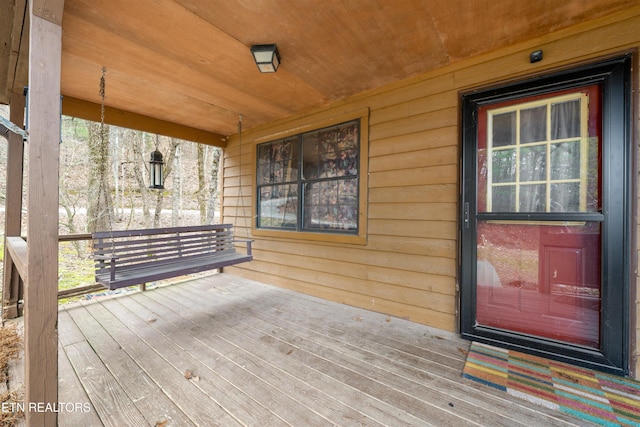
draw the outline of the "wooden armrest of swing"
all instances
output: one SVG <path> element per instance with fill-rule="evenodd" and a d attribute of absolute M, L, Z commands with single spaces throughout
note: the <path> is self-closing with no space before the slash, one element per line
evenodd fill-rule
<path fill-rule="evenodd" d="M 251 243 L 255 241 L 254 239 L 234 239 L 233 241 L 234 243 L 238 242 L 242 243 L 246 243 L 247 251 L 247 255 L 252 255 L 252 247 Z"/>
<path fill-rule="evenodd" d="M 105 261 L 109 261 L 110 280 L 115 280 L 116 270 L 116 261 L 119 257 L 114 254 L 110 255 L 105 255 L 98 254 L 94 255 L 94 260 Z"/>

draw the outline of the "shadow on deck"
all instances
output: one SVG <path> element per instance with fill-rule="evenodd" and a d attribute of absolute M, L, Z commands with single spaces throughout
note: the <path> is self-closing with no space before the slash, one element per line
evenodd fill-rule
<path fill-rule="evenodd" d="M 460 377 L 469 344 L 456 335 L 384 315 L 322 300 L 227 274 L 218 274 L 148 291 L 61 307 L 59 314 L 59 401 L 73 403 L 73 411 L 59 413 L 60 426 L 166 426 L 216 425 L 297 426 L 406 426 L 433 425 L 442 426 L 487 425 L 493 426 L 578 425 L 582 423 L 568 416 L 529 403 Z"/>

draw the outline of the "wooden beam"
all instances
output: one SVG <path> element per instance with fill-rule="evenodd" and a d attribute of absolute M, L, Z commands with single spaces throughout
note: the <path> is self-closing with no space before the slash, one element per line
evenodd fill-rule
<path fill-rule="evenodd" d="M 21 236 L 23 172 L 24 146 L 22 138 L 14 133 L 10 133 L 8 139 L 6 175 L 5 220 L 5 236 Z M 7 247 L 5 244 L 3 300 L 3 318 L 14 318 L 20 315 L 18 308 L 19 301 L 22 299 L 23 283 L 15 267 L 12 257 L 7 251 Z M 14 124 L 21 125 L 24 119 L 25 98 L 22 93 L 18 94 L 13 93 L 11 97 L 10 112 L 10 119 Z"/>
<path fill-rule="evenodd" d="M 34 15 L 57 25 L 61 27 L 64 7 L 64 0 L 32 0 L 33 5 L 32 7 Z"/>
<path fill-rule="evenodd" d="M 106 106 L 104 121 L 108 124 L 149 132 L 219 147 L 226 147 L 226 137 L 215 133 L 162 120 L 123 110 Z M 100 122 L 101 118 L 101 105 L 72 97 L 63 96 L 62 111 L 64 115 Z"/>
<path fill-rule="evenodd" d="M 5 235 L 10 236 L 20 236 L 21 232 L 21 218 L 23 174 L 24 144 L 22 136 L 10 132 L 8 142 L 7 165 L 7 178 L 5 206 Z M 23 129 L 25 101 L 24 93 L 14 93 L 11 97 L 10 112 L 10 121 Z"/>
<path fill-rule="evenodd" d="M 0 3 L 0 103 L 8 104 L 10 98 L 11 86 L 8 78 L 10 67 L 10 63 L 12 39 L 13 20 L 15 15 L 14 3 L 9 1 L 5 1 Z"/>
<path fill-rule="evenodd" d="M 24 299 L 25 314 L 24 321 L 26 424 L 30 426 L 57 426 L 57 412 L 45 408 L 55 408 L 58 402 L 57 343 L 58 246 L 59 168 L 60 96 L 62 27 L 35 15 L 34 3 L 30 4 L 30 18 L 28 123 L 29 137 L 28 147 L 27 242 L 27 276 Z"/>
<path fill-rule="evenodd" d="M 28 55 L 28 27 L 29 25 L 26 12 L 27 8 L 26 0 L 5 1 L 0 9 L 0 43 L 4 44 L 4 49 L 0 48 L 1 55 L 0 58 L 0 72 L 0 103 L 9 104 L 13 91 L 21 91 L 26 84 L 28 71 L 25 65 Z"/>
<path fill-rule="evenodd" d="M 12 237 L 6 237 L 6 247 L 20 276 L 26 281 L 28 277 L 28 271 L 27 264 L 28 266 L 27 255 L 27 245 L 26 241 L 22 238 L 18 236 Z"/>
<path fill-rule="evenodd" d="M 106 289 L 103 285 L 99 284 L 94 284 L 92 285 L 88 285 L 59 291 L 58 295 L 58 299 L 70 298 L 72 297 L 84 295 L 95 292 L 102 291 Z"/>

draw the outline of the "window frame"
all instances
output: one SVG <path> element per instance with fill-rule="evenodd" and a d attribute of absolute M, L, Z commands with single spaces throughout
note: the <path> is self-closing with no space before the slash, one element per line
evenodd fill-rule
<path fill-rule="evenodd" d="M 580 212 L 586 212 L 587 184 L 586 175 L 582 175 L 577 178 L 563 179 L 556 179 L 552 178 L 551 147 L 555 144 L 560 144 L 568 142 L 577 142 L 580 147 L 580 169 L 585 168 L 587 163 L 587 154 L 589 138 L 588 129 L 588 112 L 587 108 L 589 101 L 588 95 L 579 91 L 561 95 L 545 97 L 541 99 L 494 108 L 486 111 L 487 117 L 487 162 L 488 170 L 486 194 L 486 212 L 494 212 L 493 203 L 493 190 L 498 187 L 515 187 L 515 212 L 526 212 L 520 208 L 520 191 L 523 186 L 545 184 L 545 212 L 551 212 L 551 185 L 561 183 L 576 183 L 580 184 L 579 197 Z M 551 137 L 551 105 L 575 100 L 580 100 L 580 136 L 555 139 Z M 522 142 L 520 133 L 521 111 L 542 106 L 547 107 L 545 136 L 544 140 L 529 142 Z M 533 147 L 544 147 L 546 160 L 545 177 L 541 180 L 525 181 L 521 180 L 522 150 Z M 492 140 L 494 118 L 499 115 L 512 112 L 516 113 L 516 139 L 513 144 L 495 147 Z M 515 159 L 516 165 L 515 180 L 511 182 L 497 182 L 493 180 L 493 153 L 508 150 L 515 150 Z"/>
<path fill-rule="evenodd" d="M 338 115 L 312 122 L 302 123 L 289 122 L 289 130 L 278 131 L 256 138 L 254 152 L 255 157 L 254 168 L 255 178 L 253 184 L 254 193 L 253 208 L 252 235 L 259 236 L 340 243 L 361 244 L 366 244 L 368 187 L 369 108 Z M 318 230 L 311 228 L 302 228 L 299 223 L 296 229 L 258 227 L 260 207 L 259 191 L 263 185 L 258 185 L 258 147 L 265 143 L 281 141 L 293 137 L 299 137 L 300 150 L 302 150 L 303 135 L 358 120 L 359 124 L 358 178 L 356 230 L 352 232 L 348 232 L 337 230 Z M 298 192 L 297 215 L 298 221 L 302 221 L 302 193 Z M 299 192 L 308 181 L 301 179 L 300 164 L 296 184 Z M 301 151 L 297 155 L 302 156 Z"/>

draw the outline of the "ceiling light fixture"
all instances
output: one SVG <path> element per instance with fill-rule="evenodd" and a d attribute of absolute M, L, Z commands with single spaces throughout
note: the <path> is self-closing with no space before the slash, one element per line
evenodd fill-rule
<path fill-rule="evenodd" d="M 251 45 L 251 52 L 258 68 L 263 73 L 275 73 L 280 65 L 280 56 L 276 44 L 264 44 L 260 45 Z"/>

